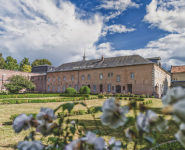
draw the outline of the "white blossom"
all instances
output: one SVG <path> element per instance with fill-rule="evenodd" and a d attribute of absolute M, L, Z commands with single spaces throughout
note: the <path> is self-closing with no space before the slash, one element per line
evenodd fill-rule
<path fill-rule="evenodd" d="M 21 141 L 23 142 L 19 142 L 17 147 L 18 149 L 19 150 L 44 150 L 44 147 L 40 141 Z"/>
<path fill-rule="evenodd" d="M 166 105 L 170 105 L 182 100 L 185 100 L 185 89 L 184 89 L 181 87 L 174 87 L 176 88 L 172 88 L 167 91 L 167 93 L 162 99 L 163 104 L 166 106 Z"/>
<path fill-rule="evenodd" d="M 94 145 L 95 150 L 103 150 L 105 146 L 105 142 L 103 138 L 99 137 L 96 137 L 96 134 L 93 133 L 89 131 L 88 133 L 87 131 L 86 137 L 86 141 L 85 139 L 86 143 L 93 145 Z"/>
<path fill-rule="evenodd" d="M 36 129 L 37 132 L 39 132 L 45 136 L 49 135 L 50 133 L 51 135 L 51 132 L 55 125 L 55 123 L 49 123 L 43 120 L 38 120 L 38 124 L 39 124 Z"/>
<path fill-rule="evenodd" d="M 28 116 L 26 114 L 22 114 L 18 116 L 18 118 L 17 116 L 13 122 L 13 128 L 16 133 L 18 133 L 22 131 L 23 129 L 26 130 L 31 126 L 30 123 L 30 122 L 33 118 L 32 115 Z"/>
<path fill-rule="evenodd" d="M 53 110 L 49 108 L 41 108 L 39 113 L 37 115 L 37 120 L 45 120 L 49 122 L 51 122 L 57 118 L 55 115 Z"/>
<path fill-rule="evenodd" d="M 179 130 L 175 135 L 176 139 L 185 147 L 185 124 L 184 123 L 180 125 L 180 129 Z"/>
<path fill-rule="evenodd" d="M 112 146 L 112 150 L 121 150 L 122 149 L 122 145 L 121 141 L 116 141 L 116 140 L 113 136 L 109 141 L 109 145 Z"/>
<path fill-rule="evenodd" d="M 122 126 L 126 123 L 127 119 L 125 115 L 127 112 L 128 114 L 128 108 L 126 107 L 121 107 L 119 103 L 117 102 L 116 102 L 115 98 L 109 98 L 111 99 L 107 99 L 104 103 L 102 108 L 103 114 L 101 117 L 101 121 L 103 125 L 105 125 L 109 126 L 109 127 L 114 129 L 120 127 L 118 126 Z"/>
<path fill-rule="evenodd" d="M 145 114 L 144 113 L 140 113 L 137 118 L 136 124 L 137 130 L 143 131 L 144 132 L 149 133 L 151 129 L 151 127 L 154 123 L 158 122 L 159 117 L 158 116 L 156 113 L 150 110 L 147 110 Z M 162 125 L 160 124 L 156 124 L 153 129 L 155 128 L 156 129 L 160 129 L 160 127 Z M 158 125 L 159 125 L 160 125 L 159 127 Z"/>
<path fill-rule="evenodd" d="M 65 148 L 65 150 L 79 150 L 79 146 L 81 142 L 81 140 L 79 139 L 77 140 L 75 140 L 68 144 Z"/>
<path fill-rule="evenodd" d="M 171 107 L 173 108 L 172 111 L 173 113 L 180 121 L 185 123 L 185 99 L 184 101 L 180 101 L 176 103 Z"/>

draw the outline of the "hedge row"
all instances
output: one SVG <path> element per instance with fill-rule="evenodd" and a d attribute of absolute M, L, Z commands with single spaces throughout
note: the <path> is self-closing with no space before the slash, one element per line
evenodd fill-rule
<path fill-rule="evenodd" d="M 14 94 L 4 95 L 0 95 L 0 99 L 11 98 L 33 98 L 48 97 L 58 97 L 61 95 L 59 94 L 49 93 L 51 94 L 47 93 L 49 94 Z"/>
<path fill-rule="evenodd" d="M 56 102 L 60 102 L 73 101 L 86 100 L 90 100 L 95 99 L 98 97 L 93 97 L 93 96 L 88 98 L 82 97 L 65 97 L 57 99 L 53 98 L 54 99 L 12 99 L 0 100 L 0 104 L 15 104 L 30 103 L 45 103 Z"/>
<path fill-rule="evenodd" d="M 96 113 L 101 112 L 101 107 L 97 106 L 99 107 L 95 107 L 93 106 L 91 107 L 87 110 L 73 110 L 67 115 L 71 116 L 82 115 Z M 18 116 L 21 114 L 13 114 L 15 115 L 11 115 L 11 117 L 9 119 L 12 121 Z M 64 112 L 60 112 L 59 114 L 58 112 L 58 117 L 62 116 L 60 115 L 65 115 L 68 113 Z M 37 114 L 34 113 L 30 113 L 26 115 L 33 115 L 33 116 L 35 119 Z"/>

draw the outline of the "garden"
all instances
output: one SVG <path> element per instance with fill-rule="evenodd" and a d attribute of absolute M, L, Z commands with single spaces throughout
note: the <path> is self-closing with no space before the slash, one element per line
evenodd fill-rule
<path fill-rule="evenodd" d="M 21 149 L 28 149 L 33 146 L 35 150 L 50 149 L 48 150 L 70 149 L 75 150 L 82 149 L 112 149 L 116 150 L 127 149 L 139 149 L 146 150 L 150 149 L 161 150 L 167 149 L 182 150 L 183 148 L 183 128 L 182 124 L 184 117 L 176 110 L 175 114 L 176 118 L 172 117 L 169 107 L 164 111 L 164 102 L 162 103 L 161 99 L 157 99 L 152 97 L 147 97 L 143 95 L 116 95 L 102 94 L 100 95 L 80 94 L 68 92 L 64 94 L 16 94 L 0 95 L 0 149 L 4 150 Z M 177 101 L 176 99 L 184 99 L 183 91 L 174 93 L 180 94 L 182 95 L 176 97 L 172 95 L 173 103 L 171 102 L 169 96 L 166 101 L 165 106 L 169 104 L 171 105 Z M 21 126 L 19 121 L 23 121 L 25 123 Z M 117 111 L 112 114 L 114 108 Z M 180 112 L 181 108 L 177 107 Z"/>

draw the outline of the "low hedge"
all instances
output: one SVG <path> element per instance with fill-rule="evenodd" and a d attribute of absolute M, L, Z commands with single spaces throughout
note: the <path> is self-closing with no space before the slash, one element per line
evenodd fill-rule
<path fill-rule="evenodd" d="M 0 95 L 0 99 L 11 98 L 33 98 L 48 97 L 60 97 L 61 94 L 47 93 L 49 94 L 12 94 L 4 95 Z"/>

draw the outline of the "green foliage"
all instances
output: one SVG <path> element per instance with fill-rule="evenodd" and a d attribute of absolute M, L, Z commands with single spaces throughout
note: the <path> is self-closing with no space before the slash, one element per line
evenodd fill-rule
<path fill-rule="evenodd" d="M 65 92 L 65 93 L 69 95 L 73 95 L 77 93 L 77 91 L 73 88 L 67 88 Z"/>
<path fill-rule="evenodd" d="M 22 76 L 18 75 L 14 76 L 13 76 L 8 79 L 9 81 L 9 83 L 5 84 L 6 89 L 11 93 L 19 93 L 21 89 L 22 90 L 24 89 L 29 90 L 33 90 L 35 87 L 35 85 L 29 80 Z"/>
<path fill-rule="evenodd" d="M 5 61 L 4 69 L 11 70 L 18 70 L 19 68 L 19 64 L 18 66 L 17 60 L 10 56 L 8 56 Z"/>
<path fill-rule="evenodd" d="M 35 59 L 37 60 L 33 61 L 31 66 L 34 67 L 34 66 L 47 65 L 52 65 L 52 63 L 47 59 Z"/>
<path fill-rule="evenodd" d="M 5 64 L 5 61 L 3 57 L 2 58 L 2 53 L 0 53 L 0 69 L 3 69 Z"/>
<path fill-rule="evenodd" d="M 21 71 L 26 72 L 31 72 L 32 71 L 32 67 L 29 65 L 25 65 L 23 66 Z"/>
<path fill-rule="evenodd" d="M 99 99 L 103 99 L 104 97 L 104 95 L 100 94 L 98 96 Z"/>
<path fill-rule="evenodd" d="M 31 72 L 32 68 L 29 61 L 29 60 L 30 59 L 25 57 L 20 63 L 20 67 L 19 70 L 25 72 Z"/>
<path fill-rule="evenodd" d="M 87 86 L 83 86 L 81 87 L 79 92 L 81 93 L 79 94 L 90 94 L 91 91 L 89 87 Z"/>

